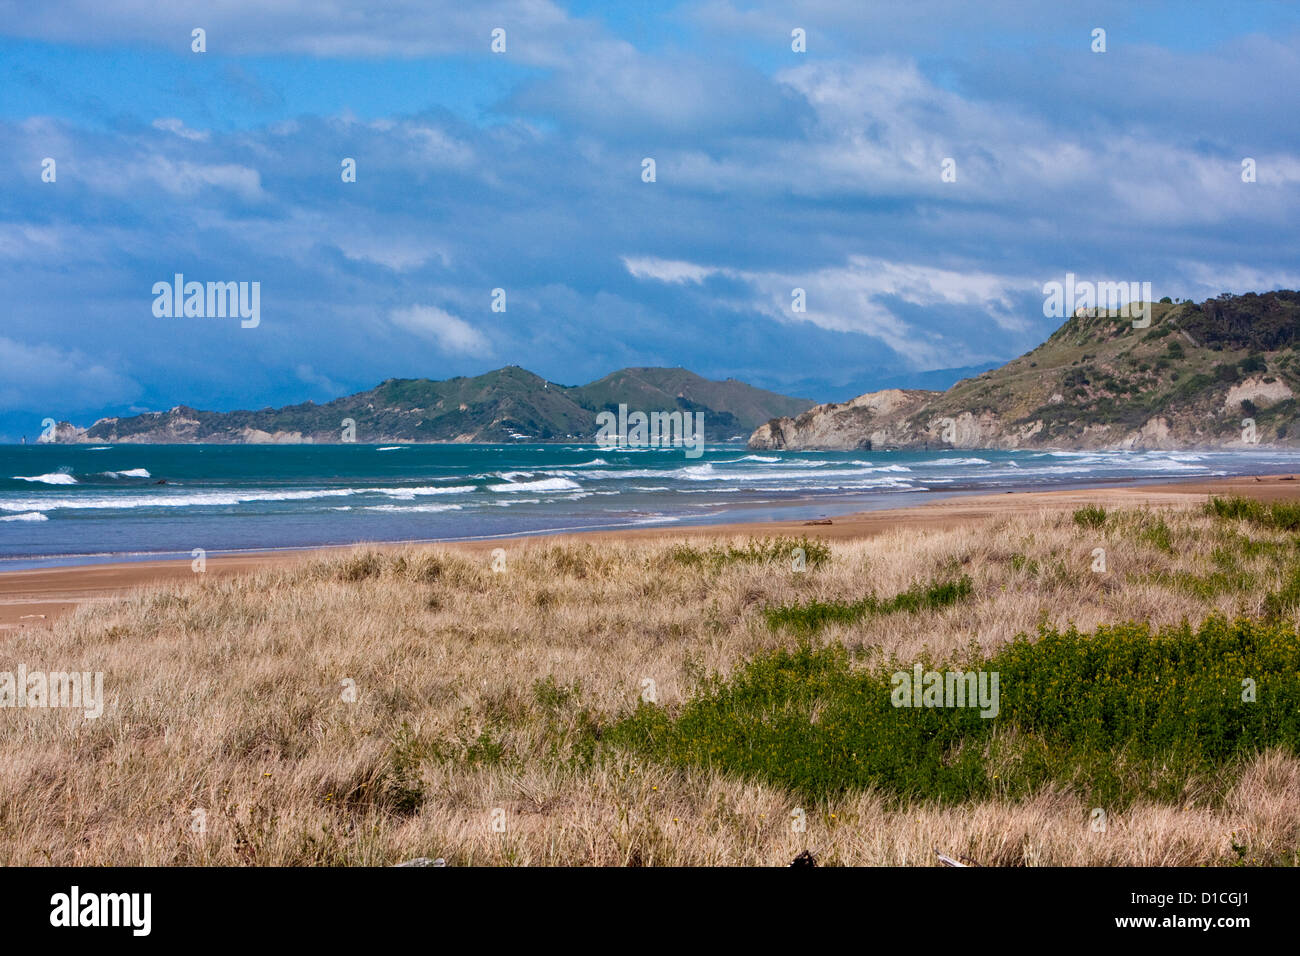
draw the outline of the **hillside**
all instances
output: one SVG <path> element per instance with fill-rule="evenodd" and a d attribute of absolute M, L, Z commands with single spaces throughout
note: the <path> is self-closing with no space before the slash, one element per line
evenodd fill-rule
<path fill-rule="evenodd" d="M 104 418 L 85 430 L 64 424 L 57 429 L 58 442 L 151 443 L 254 443 L 339 442 L 346 418 L 354 421 L 357 442 L 484 442 L 593 440 L 596 413 L 626 403 L 631 410 L 703 412 L 706 440 L 717 441 L 746 435 L 765 419 L 802 412 L 813 403 L 761 390 L 734 380 L 710 381 L 684 369 L 634 368 L 621 371 L 585 386 L 565 386 L 550 382 L 516 365 L 483 374 L 440 381 L 425 379 L 391 379 L 370 390 L 320 404 L 310 402 L 278 408 L 224 412 L 203 411 L 185 406 L 123 418 Z"/>
<path fill-rule="evenodd" d="M 1131 320 L 1100 309 L 1070 318 L 1041 346 L 997 369 L 959 382 L 945 392 L 887 390 L 773 420 L 755 430 L 748 445 L 754 449 L 985 448 L 1176 448 L 1298 444 L 1296 392 L 1300 390 L 1300 293 L 1282 291 L 1219 297 L 1202 303 L 1153 303 L 1150 328 L 1134 329 Z M 1254 420 L 1252 437 L 1246 419 Z"/>

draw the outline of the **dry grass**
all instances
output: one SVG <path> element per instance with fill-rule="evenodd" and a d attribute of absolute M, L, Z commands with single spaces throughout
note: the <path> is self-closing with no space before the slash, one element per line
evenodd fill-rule
<path fill-rule="evenodd" d="M 883 648 L 899 658 L 954 653 L 976 641 L 987 651 L 1044 621 L 1084 628 L 1130 618 L 1168 625 L 1212 613 L 1259 615 L 1297 557 L 1292 536 L 1186 511 L 1112 513 L 1102 528 L 1085 528 L 1059 512 L 997 519 L 946 532 L 899 532 L 833 547 L 830 562 L 795 574 L 785 562 L 690 567 L 673 558 L 674 541 L 561 545 L 539 541 L 511 548 L 505 573 L 492 573 L 487 556 L 441 548 L 358 551 L 305 566 L 153 590 L 5 639 L 0 668 L 103 671 L 107 704 L 97 721 L 72 711 L 0 709 L 0 864 L 183 864 L 378 865 L 418 856 L 444 857 L 452 864 L 783 864 L 810 846 L 822 861 L 850 864 L 932 864 L 932 846 L 997 865 L 1180 865 L 1295 861 L 1300 830 L 1300 759 L 1282 751 L 1257 756 L 1225 799 L 1212 806 L 1138 804 L 1096 834 L 1086 805 L 1070 792 L 1041 794 L 1032 801 L 890 808 L 878 794 L 854 794 L 807 809 L 807 832 L 791 832 L 792 798 L 777 788 L 698 770 L 666 769 L 592 741 L 591 731 L 633 710 L 648 677 L 662 706 L 675 706 L 704 671 L 728 672 L 753 653 L 795 640 L 766 626 L 761 610 L 768 605 L 891 594 L 944 575 L 969 574 L 975 588 L 971 600 L 924 615 L 893 615 L 825 629 L 817 639 Z M 1095 547 L 1106 549 L 1107 574 L 1090 572 Z M 343 679 L 356 681 L 356 702 L 343 700 Z M 505 832 L 492 829 L 495 809 L 504 810 Z"/>

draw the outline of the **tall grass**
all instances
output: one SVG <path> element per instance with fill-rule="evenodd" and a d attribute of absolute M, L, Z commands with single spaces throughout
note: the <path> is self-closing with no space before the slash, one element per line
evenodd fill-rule
<path fill-rule="evenodd" d="M 706 567 L 716 570 L 726 566 L 740 564 L 760 565 L 765 564 L 783 564 L 792 568 L 799 560 L 805 567 L 818 567 L 830 559 L 831 551 L 826 542 L 805 537 L 798 538 L 785 537 L 750 539 L 739 545 L 734 541 L 702 547 L 686 544 L 677 545 L 670 550 L 669 556 L 675 563 L 689 567 Z"/>
<path fill-rule="evenodd" d="M 1300 758 L 1268 725 L 1226 725 L 1217 751 L 1207 710 L 1182 728 L 1198 750 L 1157 736 L 1096 784 L 1132 804 L 1111 814 L 1109 835 L 1088 831 L 1096 741 L 1051 715 L 1047 689 L 1019 706 L 1005 672 L 1001 716 L 955 738 L 980 754 L 918 740 L 916 779 L 902 762 L 892 783 L 854 771 L 854 748 L 831 765 L 816 801 L 775 777 L 654 754 L 617 729 L 651 698 L 670 724 L 718 677 L 723 683 L 776 653 L 806 654 L 809 680 L 852 682 L 895 661 L 992 659 L 1023 635 L 1076 625 L 1082 635 L 1131 618 L 1150 623 L 1153 637 L 1188 620 L 1273 616 L 1278 633 L 1297 624 L 1288 584 L 1296 561 L 1295 534 L 1279 528 L 1221 520 L 1200 510 L 1110 511 L 1102 529 L 1080 528 L 1068 503 L 1039 513 L 997 517 L 943 530 L 893 529 L 867 540 L 809 543 L 806 570 L 797 573 L 787 546 L 722 536 L 623 542 L 595 539 L 508 543 L 505 571 L 494 573 L 488 547 L 365 548 L 236 577 L 202 575 L 84 607 L 48 625 L 4 633 L 0 669 L 103 671 L 107 700 L 97 721 L 63 709 L 0 709 L 0 864 L 119 865 L 381 865 L 416 856 L 444 857 L 453 865 L 783 864 L 811 846 L 825 863 L 932 863 L 934 846 L 1003 865 L 1296 863 L 1300 836 Z M 875 603 L 819 626 L 812 605 L 856 605 L 869 592 Z M 1169 550 L 1139 533 L 1158 519 L 1166 524 Z M 819 657 L 827 634 L 843 646 L 842 665 Z M 1145 683 L 1112 705 L 1162 699 Z M 791 624 L 772 627 L 766 610 L 798 607 Z M 824 724 L 828 714 L 811 703 L 800 733 Z M 800 713 L 775 709 L 751 714 L 761 726 Z M 1106 546 L 1108 573 L 1092 574 L 1090 551 Z M 1140 672 L 1183 676 L 1172 660 Z M 807 812 L 806 833 L 790 828 L 795 806 Z M 1278 691 L 1259 677 L 1261 705 Z M 206 812 L 204 832 L 192 829 L 196 809 Z M 1218 645 L 1226 669 L 1234 648 Z"/>
<path fill-rule="evenodd" d="M 1262 527 L 1287 531 L 1300 531 L 1300 502 L 1290 501 L 1266 502 L 1239 496 L 1218 497 L 1213 495 L 1206 504 L 1206 512 L 1216 518 L 1224 520 L 1243 520 Z"/>

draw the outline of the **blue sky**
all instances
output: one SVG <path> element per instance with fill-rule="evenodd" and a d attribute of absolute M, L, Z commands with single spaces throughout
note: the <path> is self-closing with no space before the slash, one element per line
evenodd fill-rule
<path fill-rule="evenodd" d="M 0 370 L 0 437 L 34 436 L 45 416 L 77 422 L 182 404 L 221 409 L 327 400 L 391 377 L 450 377 L 518 363 L 560 383 L 580 384 L 627 365 L 678 365 L 820 400 L 840 399 L 916 373 L 1005 361 L 1040 343 L 1056 324 L 1042 315 L 1042 285 L 1071 271 L 1084 278 L 1151 282 L 1157 297 L 1300 287 L 1295 224 L 1300 220 L 1300 10 L 1292 3 L 813 2 L 553 3 L 542 0 L 466 4 L 405 0 L 386 3 L 228 0 L 207 4 L 83 0 L 41 5 L 0 0 Z M 193 280 L 261 282 L 261 325 L 249 330 L 228 319 L 155 319 L 151 286 L 180 271 Z M 357 182 L 341 182 L 342 158 L 356 158 Z M 1241 182 L 1242 158 L 1257 160 L 1257 182 Z M 207 52 L 191 52 L 192 28 L 206 29 Z M 491 53 L 491 31 L 506 29 L 506 53 Z M 791 51 L 792 29 L 807 31 L 807 53 Z M 642 158 L 655 158 L 657 182 L 642 182 Z M 492 312 L 492 289 L 506 289 L 507 312 Z M 806 289 L 807 312 L 791 311 L 794 287 Z M 41 181 L 43 158 L 56 159 L 57 181 Z M 1106 53 L 1091 51 L 1095 27 L 1106 29 Z M 956 160 L 956 182 L 941 182 L 943 159 Z"/>

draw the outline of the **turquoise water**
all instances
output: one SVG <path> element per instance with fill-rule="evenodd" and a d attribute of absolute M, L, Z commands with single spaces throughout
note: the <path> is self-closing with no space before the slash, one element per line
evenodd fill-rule
<path fill-rule="evenodd" d="M 1284 452 L 843 452 L 752 452 L 739 445 L 711 446 L 701 458 L 687 459 L 681 449 L 606 449 L 591 445 L 347 445 L 62 445 L 0 446 L 0 568 L 181 555 L 202 547 L 208 554 L 380 541 L 477 538 L 553 531 L 811 517 L 913 503 L 942 493 L 1082 485 L 1123 480 L 1187 478 L 1300 470 L 1300 455 Z"/>

